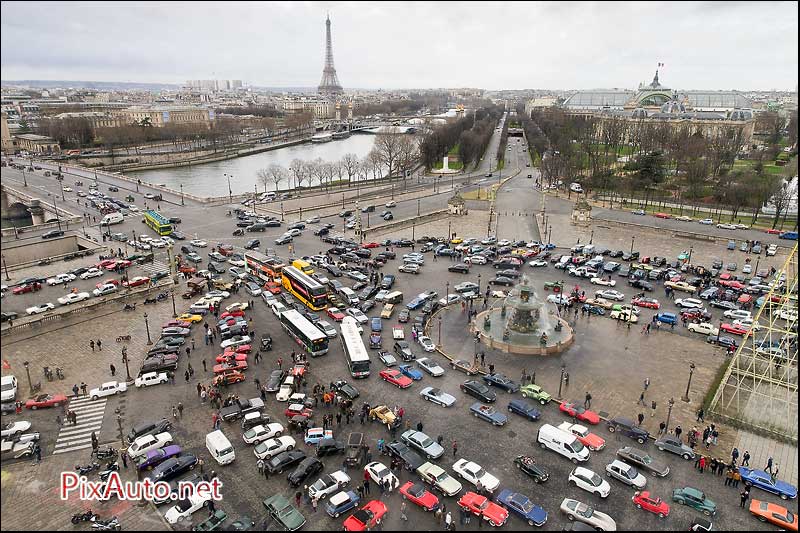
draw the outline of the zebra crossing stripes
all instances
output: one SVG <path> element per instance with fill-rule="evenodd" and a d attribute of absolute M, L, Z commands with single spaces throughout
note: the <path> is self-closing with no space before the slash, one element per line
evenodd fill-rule
<path fill-rule="evenodd" d="M 95 400 L 85 397 L 70 400 L 67 408 L 76 414 L 76 424 L 65 422 L 60 429 L 53 454 L 60 454 L 92 447 L 91 436 L 93 432 L 98 436 L 102 425 L 107 401 L 106 397 Z"/>
<path fill-rule="evenodd" d="M 141 265 L 141 269 L 152 274 L 156 274 L 165 272 L 169 272 L 169 265 L 161 261 L 156 260 L 151 263 L 148 263 Z"/>

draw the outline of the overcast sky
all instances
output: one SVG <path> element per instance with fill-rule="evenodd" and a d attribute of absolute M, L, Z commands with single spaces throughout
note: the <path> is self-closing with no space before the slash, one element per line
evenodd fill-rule
<path fill-rule="evenodd" d="M 334 57 L 339 79 L 345 88 L 388 88 L 473 87 L 492 89 L 634 87 L 641 81 L 650 82 L 658 62 L 664 63 L 660 81 L 668 87 L 686 89 L 795 89 L 798 69 L 798 3 L 699 2 L 691 3 L 431 2 L 427 3 L 339 2 L 265 3 L 225 2 L 2 2 L 1 36 L 1 79 L 43 79 L 182 83 L 188 79 L 241 79 L 247 84 L 276 87 L 318 85 L 323 67 L 326 12 L 331 12 Z"/>

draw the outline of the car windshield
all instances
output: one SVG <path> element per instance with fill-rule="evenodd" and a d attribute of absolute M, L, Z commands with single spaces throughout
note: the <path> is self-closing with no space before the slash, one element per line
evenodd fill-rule
<path fill-rule="evenodd" d="M 486 477 L 486 471 L 482 468 L 478 468 L 478 470 L 474 472 L 474 476 L 477 478 L 483 478 L 485 475 Z"/>
<path fill-rule="evenodd" d="M 641 463 L 644 464 L 648 465 L 652 464 L 653 460 L 649 455 L 645 455 L 640 458 L 641 459 Z"/>
<path fill-rule="evenodd" d="M 520 508 L 524 513 L 528 513 L 533 509 L 534 505 L 532 501 L 531 500 L 527 500 L 525 504 L 521 505 L 520 504 Z"/>
<path fill-rule="evenodd" d="M 436 388 L 429 390 L 429 394 L 432 396 L 440 396 L 442 391 L 439 389 L 434 389 Z"/>
<path fill-rule="evenodd" d="M 427 438 L 422 439 L 420 443 L 421 446 L 426 448 L 432 445 L 433 443 L 432 439 L 429 438 L 429 437 L 425 437 Z"/>
<path fill-rule="evenodd" d="M 375 468 L 375 475 L 379 478 L 383 479 L 382 478 L 386 477 L 390 474 L 389 473 L 387 469 L 381 465 L 381 466 Z"/>
<path fill-rule="evenodd" d="M 599 486 L 602 482 L 602 478 L 598 475 L 596 473 L 592 473 L 594 474 L 589 478 L 590 483 L 594 486 Z"/>

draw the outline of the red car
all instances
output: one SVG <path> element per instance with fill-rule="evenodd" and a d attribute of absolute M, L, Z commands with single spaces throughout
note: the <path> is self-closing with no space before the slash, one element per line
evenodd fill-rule
<path fill-rule="evenodd" d="M 668 219 L 672 218 L 670 214 L 666 213 L 658 212 L 660 213 L 656 213 L 653 215 L 657 218 Z"/>
<path fill-rule="evenodd" d="M 170 320 L 162 325 L 162 328 L 173 327 L 186 328 L 190 328 L 192 324 L 191 322 L 179 320 Z"/>
<path fill-rule="evenodd" d="M 298 363 L 293 366 L 289 371 L 290 375 L 301 377 L 306 373 L 307 367 L 305 363 Z"/>
<path fill-rule="evenodd" d="M 123 282 L 123 286 L 130 287 L 135 287 L 150 283 L 150 278 L 145 276 L 137 276 L 132 278 L 126 282 Z"/>
<path fill-rule="evenodd" d="M 582 403 L 574 401 L 570 402 L 562 402 L 559 407 L 559 410 L 579 420 L 595 425 L 599 424 L 600 419 L 598 414 L 590 410 L 585 409 Z"/>
<path fill-rule="evenodd" d="M 61 405 L 67 403 L 67 397 L 63 395 L 41 394 L 29 400 L 25 404 L 26 408 L 34 410 L 41 408 L 52 407 L 56 407 Z"/>
<path fill-rule="evenodd" d="M 750 330 L 743 326 L 735 324 L 723 323 L 720 328 L 723 331 L 733 334 L 743 336 Z"/>
<path fill-rule="evenodd" d="M 214 374 L 218 374 L 223 373 L 229 371 L 242 371 L 247 370 L 248 366 L 245 355 L 245 360 L 241 360 L 237 358 L 233 359 L 234 360 L 229 359 L 228 362 L 219 364 L 214 366 L 213 369 Z"/>
<path fill-rule="evenodd" d="M 196 272 L 196 268 L 186 265 L 181 265 L 178 269 L 179 272 L 189 274 L 193 274 Z"/>
<path fill-rule="evenodd" d="M 670 509 L 669 505 L 660 498 L 652 497 L 648 491 L 637 491 L 631 499 L 638 509 L 644 509 L 657 515 L 661 518 L 664 518 L 669 515 Z"/>
<path fill-rule="evenodd" d="M 41 283 L 31 283 L 24 285 L 16 287 L 12 290 L 12 294 L 23 294 L 40 290 L 42 289 Z"/>
<path fill-rule="evenodd" d="M 724 272 L 719 275 L 719 280 L 723 281 L 727 280 L 731 280 L 733 279 L 733 275 L 727 272 Z"/>
<path fill-rule="evenodd" d="M 660 309 L 660 302 L 653 298 L 641 297 L 632 299 L 631 304 L 636 306 L 653 309 Z"/>
<path fill-rule="evenodd" d="M 300 415 L 310 418 L 313 416 L 313 410 L 309 408 L 305 407 L 301 404 L 291 404 L 284 412 L 285 416 L 290 419 L 295 416 Z"/>
<path fill-rule="evenodd" d="M 220 320 L 227 318 L 234 317 L 243 317 L 245 314 L 243 310 L 239 309 L 233 309 L 235 310 L 223 312 L 220 316 Z"/>
<path fill-rule="evenodd" d="M 367 249 L 380 247 L 380 244 L 376 242 L 368 242 L 368 243 L 361 244 L 363 248 Z"/>
<path fill-rule="evenodd" d="M 407 388 L 411 386 L 413 382 L 413 380 L 402 374 L 399 370 L 395 369 L 387 369 L 380 371 L 379 376 L 384 380 L 400 388 Z"/>
<path fill-rule="evenodd" d="M 263 287 L 263 289 L 275 295 L 279 294 L 281 291 L 281 285 L 275 282 L 267 282 Z"/>
<path fill-rule="evenodd" d="M 747 287 L 746 286 L 740 282 L 739 282 L 735 280 L 730 280 L 726 281 L 720 281 L 719 285 L 729 288 L 737 290 L 742 290 Z"/>
<path fill-rule="evenodd" d="M 118 260 L 116 263 L 115 268 L 127 268 L 131 266 L 132 262 L 128 260 Z"/>
<path fill-rule="evenodd" d="M 99 263 L 95 265 L 95 268 L 102 269 L 113 269 L 117 262 L 115 259 L 106 259 L 108 260 L 104 260 Z"/>
<path fill-rule="evenodd" d="M 412 481 L 408 481 L 399 489 L 400 493 L 411 502 L 421 507 L 426 511 L 435 511 L 439 506 L 439 499 L 435 495 L 428 491 L 426 489 L 424 485 L 420 483 L 413 483 Z"/>
<path fill-rule="evenodd" d="M 773 235 L 779 235 L 781 232 L 781 230 L 775 229 L 769 229 L 765 230 L 765 233 Z"/>
<path fill-rule="evenodd" d="M 375 526 L 379 525 L 383 517 L 389 510 L 381 500 L 372 500 L 359 510 L 345 520 L 342 527 L 346 531 L 363 531 L 372 530 Z"/>
<path fill-rule="evenodd" d="M 228 355 L 233 353 L 242 354 L 247 354 L 251 352 L 251 345 L 245 344 L 246 345 L 241 345 L 234 347 L 227 347 L 224 351 L 222 355 Z"/>
<path fill-rule="evenodd" d="M 484 517 L 493 526 L 498 527 L 502 526 L 507 520 L 509 515 L 509 511 L 485 497 L 473 492 L 466 492 L 458 501 L 459 507 L 483 519 Z"/>
<path fill-rule="evenodd" d="M 109 278 L 96 284 L 96 288 L 99 288 L 105 285 L 110 284 L 114 285 L 115 286 L 119 286 L 120 282 L 119 280 L 111 278 Z"/>
<path fill-rule="evenodd" d="M 338 322 L 341 322 L 345 316 L 343 312 L 341 312 L 338 308 L 334 307 L 329 307 L 326 312 L 329 317 Z"/>
<path fill-rule="evenodd" d="M 218 355 L 215 359 L 217 363 L 228 363 L 231 361 L 247 361 L 248 356 L 246 353 L 228 352 L 227 351 Z"/>

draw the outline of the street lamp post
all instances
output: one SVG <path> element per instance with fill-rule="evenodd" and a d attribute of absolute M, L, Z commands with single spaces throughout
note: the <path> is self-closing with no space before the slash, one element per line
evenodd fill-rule
<path fill-rule="evenodd" d="M 593 229 L 590 234 L 590 239 L 589 243 L 590 245 L 593 244 Z"/>
<path fill-rule="evenodd" d="M 33 391 L 33 387 L 29 368 L 29 362 L 24 360 L 23 364 L 24 368 L 25 368 L 29 385 L 30 392 L 32 395 Z"/>
<path fill-rule="evenodd" d="M 345 195 L 346 194 L 342 193 L 342 209 L 345 209 Z"/>
<path fill-rule="evenodd" d="M 681 399 L 685 402 L 690 402 L 689 393 L 693 373 L 696 367 L 694 363 L 692 362 L 689 367 L 689 377 L 688 379 L 686 391 L 684 397 Z"/>
<path fill-rule="evenodd" d="M 665 425 L 665 433 L 666 435 L 669 431 L 669 426 L 671 415 L 672 410 L 675 403 L 674 398 L 671 397 L 668 403 L 668 414 Z"/>
<path fill-rule="evenodd" d="M 131 381 L 132 379 L 129 368 L 129 360 L 127 355 L 127 351 L 123 351 L 122 360 L 126 367 L 127 381 Z"/>
<path fill-rule="evenodd" d="M 150 336 L 149 327 L 148 317 L 147 313 L 144 313 L 144 317 L 146 329 L 147 337 L 147 345 L 151 345 L 153 344 Z"/>
<path fill-rule="evenodd" d="M 557 398 L 560 400 L 562 397 L 562 386 L 564 381 L 564 377 L 566 368 L 565 365 L 562 365 L 560 371 L 560 377 L 558 394 Z"/>
<path fill-rule="evenodd" d="M 230 180 L 232 176 L 233 175 L 224 174 L 227 180 L 229 191 L 229 202 L 232 203 L 232 192 Z"/>
<path fill-rule="evenodd" d="M 5 255 L 2 255 L 2 258 L 3 266 L 5 274 L 5 278 L 7 281 L 11 279 L 10 278 L 9 274 L 6 260 Z"/>
<path fill-rule="evenodd" d="M 181 200 L 181 205 L 184 206 L 185 204 L 183 188 L 183 184 L 180 184 Z"/>
<path fill-rule="evenodd" d="M 27 181 L 26 179 L 25 170 L 23 166 L 22 172 L 24 185 L 26 187 L 28 187 Z"/>
<path fill-rule="evenodd" d="M 633 253 L 635 238 L 635 236 L 632 236 L 630 251 L 631 255 Z"/>
<path fill-rule="evenodd" d="M 418 197 L 417 202 L 417 215 L 419 218 L 420 214 L 420 200 Z"/>
<path fill-rule="evenodd" d="M 477 292 L 480 296 L 481 290 L 481 274 L 479 273 L 477 277 L 478 279 L 478 290 Z"/>
<path fill-rule="evenodd" d="M 442 344 L 441 337 L 441 332 L 442 318 L 440 314 L 438 317 L 438 343 L 441 349 Z"/>
<path fill-rule="evenodd" d="M 170 292 L 172 303 L 173 313 L 173 317 L 176 317 L 177 315 L 175 301 L 174 293 L 174 289 L 170 291 Z"/>

